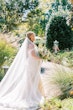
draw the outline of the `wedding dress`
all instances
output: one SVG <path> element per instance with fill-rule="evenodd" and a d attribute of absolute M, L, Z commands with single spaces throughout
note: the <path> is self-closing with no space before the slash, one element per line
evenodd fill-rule
<path fill-rule="evenodd" d="M 12 108 L 11 110 L 13 109 L 16 110 L 25 110 L 27 108 L 30 110 L 32 109 L 30 108 L 34 108 L 31 110 L 35 110 L 35 109 L 40 103 L 42 99 L 42 95 L 41 94 L 38 85 L 39 87 L 40 77 L 40 64 L 41 64 L 40 60 L 35 59 L 32 55 L 32 52 L 36 52 L 35 53 L 38 57 L 38 51 L 36 46 L 26 37 L 26 38 L 21 47 L 15 58 L 8 71 L 2 80 L 0 84 L 0 106 Z"/>

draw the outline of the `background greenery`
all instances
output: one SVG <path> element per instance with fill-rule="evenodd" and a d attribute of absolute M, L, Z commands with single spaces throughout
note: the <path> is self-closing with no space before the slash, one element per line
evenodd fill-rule
<path fill-rule="evenodd" d="M 0 81 L 2 79 L 5 74 L 3 69 L 3 65 L 10 66 L 10 65 L 12 62 L 17 52 L 17 49 L 11 46 L 11 44 L 9 44 L 4 40 L 0 39 Z"/>
<path fill-rule="evenodd" d="M 13 57 L 14 53 L 15 55 L 16 49 L 11 46 L 11 45 L 7 43 L 3 40 L 0 39 L 0 66 L 2 66 L 5 61 L 5 60 L 9 60 L 9 58 Z"/>
<path fill-rule="evenodd" d="M 62 51 L 63 50 L 67 48 L 70 49 L 73 47 L 73 32 L 71 28 L 67 23 L 67 21 L 65 17 L 62 16 L 64 15 L 60 15 L 56 14 L 58 15 L 53 15 L 55 16 L 51 18 L 49 22 L 46 30 L 47 32 L 46 33 L 47 39 L 46 44 L 47 48 L 51 48 L 52 50 L 53 46 L 53 42 L 56 40 L 59 41 L 59 47 Z"/>
<path fill-rule="evenodd" d="M 70 1 L 66 0 L 51 0 L 51 3 L 50 0 L 23 0 L 25 1 L 17 0 L 9 0 L 11 1 L 0 0 L 0 38 L 1 38 L 1 34 L 4 36 L 0 39 L 0 80 L 2 79 L 5 74 L 4 75 L 4 71 L 2 67 L 4 65 L 10 65 L 12 62 L 18 50 L 17 47 L 19 48 L 19 44 L 23 44 L 22 43 L 25 38 L 25 33 L 30 30 L 35 32 L 36 34 L 36 36 L 40 36 L 45 41 L 44 46 L 40 46 L 40 49 L 42 49 L 46 51 L 47 53 L 46 57 L 47 61 L 48 61 L 63 65 L 67 67 L 73 68 L 73 25 L 73 11 L 72 13 L 73 7 Z M 73 87 L 73 73 L 67 73 L 64 71 L 58 71 L 54 77 L 53 82 L 57 84 L 61 90 L 63 94 L 60 96 L 56 98 L 49 100 L 45 100 L 45 104 L 43 105 L 41 105 L 43 110 L 67 110 L 73 110 L 73 91 L 71 91 Z M 54 40 L 58 40 L 59 41 L 59 45 L 60 51 L 56 54 L 54 54 L 54 52 L 52 48 L 53 46 L 53 42 Z M 14 43 L 17 42 L 17 46 L 15 48 L 13 44 Z M 39 44 L 42 45 L 42 39 Z M 46 48 L 47 45 L 47 50 Z M 15 38 L 15 42 L 14 40 Z"/>

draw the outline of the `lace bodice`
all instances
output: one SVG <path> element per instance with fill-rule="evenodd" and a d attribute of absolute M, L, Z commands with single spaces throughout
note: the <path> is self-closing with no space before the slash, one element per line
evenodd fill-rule
<path fill-rule="evenodd" d="M 32 44 L 30 44 L 28 48 L 28 56 L 30 56 L 32 51 L 34 51 L 35 55 L 38 56 L 39 56 L 38 49 L 36 45 Z"/>

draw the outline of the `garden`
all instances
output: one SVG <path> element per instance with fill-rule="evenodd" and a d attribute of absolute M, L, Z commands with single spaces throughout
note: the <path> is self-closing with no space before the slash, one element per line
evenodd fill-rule
<path fill-rule="evenodd" d="M 14 59 L 24 40 L 26 36 L 26 32 L 30 30 L 35 32 L 36 36 L 36 40 L 35 44 L 37 45 L 39 51 L 39 55 L 43 60 L 43 62 L 50 62 L 53 66 L 53 64 L 64 67 L 66 69 L 61 70 L 60 68 L 55 68 L 57 69 L 54 74 L 50 79 L 50 84 L 49 81 L 48 83 L 49 79 L 48 75 L 46 80 L 47 88 L 49 88 L 49 86 L 56 85 L 59 90 L 60 91 L 58 95 L 55 95 L 51 98 L 46 97 L 45 100 L 44 104 L 39 105 L 41 106 L 40 110 L 73 110 L 73 0 L 28 0 L 22 1 L 18 0 L 14 0 L 8 1 L 1 0 L 0 3 L 0 28 L 0 82 Z M 52 89 L 50 90 L 54 92 Z M 43 4 L 43 8 L 42 6 Z"/>

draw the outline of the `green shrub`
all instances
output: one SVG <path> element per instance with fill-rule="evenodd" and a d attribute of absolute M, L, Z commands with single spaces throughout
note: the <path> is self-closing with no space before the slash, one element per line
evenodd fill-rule
<path fill-rule="evenodd" d="M 65 51 L 63 52 L 59 52 L 57 55 L 53 54 L 52 53 L 53 58 L 52 56 L 52 61 L 55 63 L 61 64 L 68 67 L 73 68 L 73 51 L 68 51 L 70 52 Z"/>
<path fill-rule="evenodd" d="M 46 100 L 45 101 L 43 105 L 41 105 L 42 110 L 60 110 L 60 108 L 62 108 L 61 100 L 56 98 L 52 99 Z"/>
<path fill-rule="evenodd" d="M 67 22 L 66 18 L 60 15 L 55 15 L 52 17 L 51 18 L 48 23 L 46 31 L 46 38 L 47 36 L 46 44 L 47 48 L 48 48 L 52 49 L 53 47 L 53 43 L 55 40 L 59 41 L 59 47 L 62 51 L 63 50 L 67 48 L 71 49 L 73 45 L 73 30 L 72 32 L 71 28 L 67 23 Z"/>
<path fill-rule="evenodd" d="M 73 70 L 72 72 L 70 71 L 66 72 L 64 69 L 60 69 L 56 68 L 58 69 L 57 72 L 54 76 L 52 80 L 54 84 L 56 84 L 60 89 L 62 93 L 59 97 L 60 99 L 64 99 L 71 96 L 72 98 L 73 96 L 73 95 L 70 94 L 70 92 L 73 88 Z"/>
<path fill-rule="evenodd" d="M 2 67 L 3 63 L 5 65 L 10 65 L 13 60 L 14 57 L 16 53 L 17 52 L 15 48 L 14 48 L 4 40 L 1 40 L 0 38 L 0 81 L 1 81 L 4 75 L 4 71 Z"/>
<path fill-rule="evenodd" d="M 63 65 L 67 67 L 73 68 L 73 51 L 70 51 L 66 50 L 60 51 L 56 54 L 53 53 L 48 49 L 44 46 L 41 45 L 37 47 L 39 47 L 39 50 L 41 50 L 40 52 L 42 53 L 42 49 L 45 54 L 46 52 L 46 57 L 44 58 L 48 61 L 52 62 Z M 44 52 L 44 50 L 45 50 L 45 51 Z M 43 55 L 44 54 L 42 54 L 42 55 Z M 42 56 L 41 55 L 41 57 L 42 57 Z"/>
<path fill-rule="evenodd" d="M 4 76 L 4 72 L 2 68 L 0 68 L 0 82 Z"/>
<path fill-rule="evenodd" d="M 9 60 L 10 57 L 11 59 L 12 55 L 13 57 L 16 52 L 16 49 L 14 48 L 9 44 L 5 42 L 5 41 L 0 39 L 0 66 L 2 66 L 5 61 L 8 60 Z"/>
<path fill-rule="evenodd" d="M 45 100 L 44 104 L 42 105 L 40 110 L 73 110 L 73 98 L 67 98 L 63 100 L 61 100 L 57 98 L 52 98 L 54 99 Z"/>

